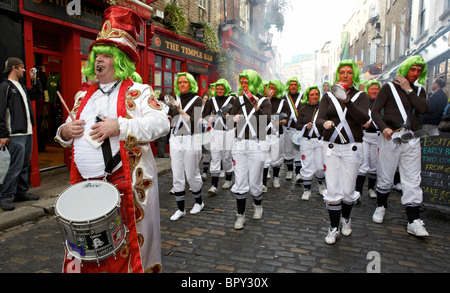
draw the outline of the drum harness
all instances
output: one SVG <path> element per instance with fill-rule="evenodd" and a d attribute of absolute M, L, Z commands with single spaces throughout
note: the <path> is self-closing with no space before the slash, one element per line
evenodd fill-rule
<path fill-rule="evenodd" d="M 244 125 L 239 133 L 238 137 L 238 140 L 242 140 L 244 136 L 244 132 L 247 126 L 248 126 L 252 137 L 257 137 L 257 134 L 251 123 L 251 118 L 254 114 L 255 113 L 255 109 L 253 108 L 248 115 L 245 106 L 244 97 L 240 95 L 239 100 L 243 115 L 246 121 Z M 259 99 L 257 103 L 259 108 L 263 102 L 263 101 L 267 99 L 267 97 L 263 97 Z"/>
<path fill-rule="evenodd" d="M 215 109 L 217 118 L 216 119 L 214 124 L 214 128 L 218 125 L 219 121 L 222 125 L 223 127 L 223 129 L 228 130 L 226 125 L 223 120 L 223 115 L 225 115 L 231 108 L 227 106 L 232 98 L 234 97 L 230 95 L 224 103 L 220 109 L 219 108 L 215 96 L 213 97 L 212 98 L 213 105 Z M 210 125 L 208 122 L 208 126 Z"/>
<path fill-rule="evenodd" d="M 190 135 L 191 128 L 189 124 L 180 116 L 182 115 L 177 115 L 179 116 L 177 122 L 176 126 L 172 129 L 172 133 L 175 135 L 177 134 L 180 127 L 182 122 L 184 126 L 185 126 L 187 131 L 189 134 Z M 191 106 L 192 106 L 199 96 L 196 96 L 190 100 L 184 109 L 183 109 L 181 101 L 181 99 L 178 95 L 177 97 L 177 101 L 179 102 L 181 108 L 182 108 L 186 113 Z"/>
<path fill-rule="evenodd" d="M 330 92 L 326 93 L 328 94 L 335 107 L 340 120 L 339 126 L 335 126 L 335 130 L 330 138 L 330 142 L 334 142 L 339 134 L 340 139 L 343 144 L 347 143 L 347 142 L 344 137 L 341 133 L 340 131 L 343 127 L 344 128 L 351 143 L 355 141 L 350 127 L 345 117 L 348 109 L 346 107 L 343 111 L 340 105 L 340 104 L 335 96 Z M 351 102 L 355 102 L 356 100 L 362 92 L 360 91 L 354 95 L 351 99 Z"/>
<path fill-rule="evenodd" d="M 298 97 L 296 102 L 294 103 L 289 93 L 286 93 L 286 99 L 290 108 L 291 112 L 291 117 L 290 115 L 288 123 L 286 126 L 287 129 L 290 129 L 291 124 L 294 119 L 295 123 L 297 122 L 298 113 L 297 108 L 301 100 L 301 98 L 303 94 L 303 92 L 301 92 Z"/>
<path fill-rule="evenodd" d="M 267 133 L 270 130 L 272 130 L 273 134 L 276 134 L 278 138 L 279 136 L 280 138 L 279 130 L 278 128 L 274 126 L 274 122 L 278 122 L 278 124 L 281 120 L 285 120 L 288 117 L 286 113 L 282 112 L 281 111 L 283 107 L 284 103 L 285 100 L 281 100 L 278 108 L 276 112 L 276 113 L 273 114 L 271 118 L 271 122 L 267 125 L 266 130 Z"/>
<path fill-rule="evenodd" d="M 394 128 L 398 128 L 393 131 L 397 132 L 403 129 L 407 130 L 399 137 L 396 137 L 392 139 L 393 144 L 396 146 L 400 144 L 409 142 L 412 139 L 438 135 L 437 129 L 431 129 L 428 131 L 421 129 L 413 132 L 410 127 L 411 127 L 412 118 L 414 114 L 415 110 L 412 104 L 407 114 L 403 104 L 397 91 L 392 82 L 388 82 L 394 97 L 396 103 L 402 117 L 404 121 L 403 124 L 392 121 L 384 121 L 389 125 Z M 419 87 L 417 94 L 418 96 L 422 88 L 423 87 Z"/>

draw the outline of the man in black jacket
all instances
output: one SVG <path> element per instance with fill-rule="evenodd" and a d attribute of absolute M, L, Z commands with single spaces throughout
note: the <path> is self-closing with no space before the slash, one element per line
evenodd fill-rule
<path fill-rule="evenodd" d="M 433 127 L 437 127 L 441 120 L 448 101 L 447 96 L 443 90 L 445 86 L 445 82 L 441 79 L 437 77 L 432 84 L 432 93 L 429 97 L 427 101 L 429 106 L 428 111 L 424 114 L 422 118 L 423 128 L 426 129 Z"/>
<path fill-rule="evenodd" d="M 31 106 L 30 97 L 34 100 L 43 94 L 41 84 L 36 78 L 36 71 L 34 68 L 30 70 L 30 76 L 33 86 L 31 90 L 19 83 L 19 79 L 24 78 L 25 69 L 23 61 L 18 58 L 10 57 L 5 64 L 5 68 L 3 72 L 8 74 L 8 80 L 4 81 L 0 84 L 0 146 L 7 146 L 9 152 L 11 156 L 10 165 L 2 186 L 2 192 L 0 196 L 0 206 L 5 210 L 12 210 L 15 208 L 14 201 L 33 200 L 39 199 L 39 196 L 28 193 L 29 188 L 28 183 L 29 169 L 32 150 L 32 128 L 35 123 L 34 113 Z"/>

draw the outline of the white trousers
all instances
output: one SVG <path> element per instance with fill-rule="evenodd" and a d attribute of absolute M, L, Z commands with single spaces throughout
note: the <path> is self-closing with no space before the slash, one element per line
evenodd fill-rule
<path fill-rule="evenodd" d="M 375 133 L 365 132 L 363 138 L 363 148 L 364 154 L 363 161 L 359 170 L 359 175 L 376 174 L 378 157 L 378 148 L 379 134 Z"/>
<path fill-rule="evenodd" d="M 327 189 L 324 193 L 323 196 L 326 203 L 333 203 L 342 201 L 352 203 L 358 199 L 357 193 L 355 193 L 355 188 L 358 171 L 362 161 L 362 143 L 334 144 L 327 141 L 323 141 L 322 146 L 325 177 L 327 184 Z"/>
<path fill-rule="evenodd" d="M 248 191 L 255 198 L 262 199 L 262 190 L 263 186 L 262 183 L 264 160 L 264 156 L 261 151 L 261 147 L 259 142 L 255 140 L 237 140 L 236 138 L 232 154 L 235 165 L 234 166 L 235 182 L 231 189 L 232 192 L 236 194 L 236 199 L 241 199 L 245 198 Z"/>
<path fill-rule="evenodd" d="M 319 178 L 324 178 L 324 173 L 322 147 L 322 141 L 317 138 L 308 139 L 304 137 L 300 141 L 300 152 L 302 160 L 302 168 L 299 170 L 303 180 L 312 180 L 314 175 Z"/>
<path fill-rule="evenodd" d="M 171 167 L 173 176 L 173 187 L 174 192 L 180 192 L 185 191 L 187 181 L 192 192 L 197 192 L 201 190 L 203 184 L 200 173 L 199 166 L 202 154 L 201 149 L 194 148 L 194 137 L 190 135 L 182 136 L 178 136 L 171 135 L 169 142 L 170 144 Z"/>
<path fill-rule="evenodd" d="M 287 129 L 287 127 L 283 126 L 284 142 L 285 140 L 284 147 L 284 159 L 288 161 L 290 160 L 299 161 L 301 160 L 301 157 L 299 147 L 295 145 L 292 141 L 292 135 L 297 131 L 296 129 L 291 127 L 292 128 Z"/>
<path fill-rule="evenodd" d="M 211 174 L 219 174 L 221 170 L 221 163 L 225 172 L 228 173 L 233 172 L 233 161 L 231 152 L 233 148 L 234 140 L 234 130 L 229 131 L 217 130 L 211 130 L 210 151 L 211 154 L 210 169 Z"/>
<path fill-rule="evenodd" d="M 269 168 L 270 166 L 275 167 L 281 167 L 283 162 L 284 152 L 284 146 L 285 142 L 284 137 L 284 133 L 280 135 L 272 134 L 266 135 L 266 140 L 261 143 L 262 152 L 265 154 L 264 168 Z"/>
<path fill-rule="evenodd" d="M 421 205 L 423 198 L 422 190 L 420 186 L 421 178 L 421 148 L 419 139 L 414 139 L 406 143 L 402 143 L 396 146 L 393 144 L 392 139 L 388 142 L 381 134 L 379 141 L 379 152 L 377 174 L 377 191 L 388 194 L 391 188 L 396 170 L 398 165 L 400 175 L 400 179 L 402 187 L 402 193 L 401 202 L 403 205 L 414 206 Z M 397 135 L 402 135 L 402 130 L 399 134 Z"/>

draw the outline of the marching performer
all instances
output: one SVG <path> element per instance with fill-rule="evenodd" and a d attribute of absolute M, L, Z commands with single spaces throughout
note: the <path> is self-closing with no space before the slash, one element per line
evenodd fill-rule
<path fill-rule="evenodd" d="M 402 189 L 401 203 L 406 207 L 406 214 L 408 219 L 407 232 L 413 235 L 421 237 L 429 236 L 420 217 L 419 209 L 423 199 L 422 190 L 420 186 L 421 178 L 421 150 L 420 139 L 412 136 L 410 131 L 417 131 L 420 127 L 420 114 L 426 113 L 428 109 L 425 90 L 413 84 L 417 81 L 421 84 L 426 84 L 427 68 L 426 64 L 421 56 L 411 56 L 400 65 L 394 81 L 383 85 L 379 92 L 372 109 L 372 118 L 382 133 L 379 144 L 379 152 L 377 172 L 377 207 L 372 218 L 375 223 L 383 223 L 388 198 L 397 166 L 399 167 L 400 178 Z"/>
<path fill-rule="evenodd" d="M 310 86 L 304 92 L 299 111 L 299 115 L 295 126 L 300 132 L 300 153 L 302 160 L 302 166 L 300 173 L 303 183 L 304 190 L 301 199 L 304 200 L 309 200 L 311 195 L 312 178 L 315 177 L 319 186 L 319 192 L 322 196 L 326 188 L 324 183 L 325 177 L 323 168 L 322 153 L 322 144 L 321 142 L 322 136 L 315 124 L 318 114 L 320 95 L 319 88 L 316 86 Z"/>
<path fill-rule="evenodd" d="M 301 87 L 300 83 L 297 77 L 293 77 L 288 79 L 286 83 L 285 90 L 286 94 L 285 97 L 290 109 L 290 115 L 287 124 L 283 126 L 283 130 L 284 134 L 285 142 L 284 146 L 285 148 L 284 156 L 287 169 L 286 180 L 292 180 L 294 177 L 294 162 L 295 164 L 295 174 L 297 174 L 296 181 L 300 179 L 301 160 L 299 151 L 298 146 L 294 145 L 292 141 L 292 136 L 296 130 L 293 126 L 297 121 L 298 114 L 298 110 L 302 96 L 300 95 Z"/>
<path fill-rule="evenodd" d="M 280 188 L 279 174 L 281 166 L 283 162 L 284 144 L 284 137 L 283 128 L 279 125 L 286 125 L 287 119 L 290 115 L 290 110 L 286 100 L 283 99 L 284 87 L 283 83 L 278 80 L 271 80 L 268 84 L 268 89 L 266 96 L 270 101 L 272 106 L 271 111 L 272 116 L 271 121 L 266 128 L 267 133 L 266 140 L 261 142 L 262 145 L 267 157 L 264 164 L 263 177 L 263 188 L 264 192 L 267 192 L 267 183 L 269 167 L 271 166 L 273 170 L 273 188 Z M 287 117 L 283 118 L 283 113 Z"/>
<path fill-rule="evenodd" d="M 325 93 L 330 91 L 330 82 L 328 81 L 324 81 L 322 85 L 322 96 Z"/>
<path fill-rule="evenodd" d="M 211 83 L 209 87 L 209 96 L 211 97 L 216 95 L 215 87 L 215 83 Z"/>
<path fill-rule="evenodd" d="M 377 178 L 377 171 L 378 145 L 378 141 L 380 132 L 371 117 L 371 110 L 381 86 L 379 81 L 374 80 L 366 82 L 365 91 L 369 97 L 370 104 L 369 105 L 369 114 L 370 120 L 363 125 L 364 132 L 363 141 L 363 152 L 364 150 L 363 162 L 359 170 L 356 182 L 355 191 L 360 194 L 356 196 L 361 196 L 366 176 L 368 177 L 368 189 L 370 198 L 376 198 L 375 186 Z"/>
<path fill-rule="evenodd" d="M 70 178 L 71 185 L 89 179 L 105 179 L 116 185 L 122 195 L 122 203 L 126 212 L 124 217 L 129 231 L 126 243 L 119 251 L 118 256 L 111 256 L 98 262 L 83 262 L 79 272 L 159 272 L 161 268 L 160 221 L 158 184 L 157 170 L 150 143 L 169 132 L 169 121 L 150 86 L 133 82 L 131 78 L 135 71 L 135 64 L 140 60 L 136 48 L 136 42 L 145 22 L 131 10 L 123 7 L 111 6 L 105 10 L 102 28 L 95 41 L 91 44 L 88 66 L 81 71 L 92 80 L 96 77 L 98 81 L 81 94 L 75 103 L 72 113 L 75 117 L 74 121 L 69 117 L 66 122 L 58 128 L 55 139 L 65 147 L 72 147 Z M 66 255 L 63 272 L 70 271 L 72 262 L 66 251 Z M 104 241 L 94 247 L 97 249 Z M 118 39 L 117 35 L 125 36 Z"/>
<path fill-rule="evenodd" d="M 204 205 L 201 194 L 203 182 L 200 173 L 199 165 L 202 153 L 201 143 L 197 142 L 195 135 L 194 137 L 195 130 L 198 124 L 194 119 L 201 116 L 202 99 L 197 95 L 198 87 L 197 83 L 192 75 L 186 72 L 178 73 L 174 85 L 174 89 L 176 97 L 172 104 L 174 108 L 169 114 L 172 118 L 172 125 L 170 140 L 169 140 L 171 159 L 171 166 L 173 177 L 173 190 L 177 204 L 178 210 L 169 218 L 174 221 L 186 215 L 185 206 L 185 196 L 186 180 L 189 185 L 190 190 L 193 194 L 196 202 L 190 212 L 192 214 L 197 214 L 203 209 Z M 198 113 L 194 114 L 196 110 Z"/>
<path fill-rule="evenodd" d="M 218 195 L 218 184 L 221 167 L 222 166 L 226 174 L 225 181 L 221 189 L 226 189 L 230 188 L 232 184 L 233 166 L 233 162 L 231 152 L 234 141 L 234 129 L 228 129 L 226 120 L 233 105 L 234 101 L 233 96 L 229 96 L 231 88 L 228 82 L 224 79 L 219 79 L 215 84 L 215 88 L 216 96 L 214 96 L 208 100 L 202 113 L 202 117 L 208 122 L 208 125 L 212 124 L 210 132 L 211 137 L 210 144 L 211 161 L 210 162 L 210 169 L 212 185 L 208 192 L 209 194 Z M 222 113 L 219 117 L 215 116 Z"/>
<path fill-rule="evenodd" d="M 327 244 L 334 244 L 339 234 L 339 224 L 341 224 L 341 232 L 345 237 L 352 233 L 350 215 L 353 204 L 356 200 L 354 191 L 356 179 L 362 158 L 362 142 L 363 134 L 362 125 L 369 120 L 368 111 L 369 99 L 366 93 L 358 91 L 355 87 L 359 82 L 359 68 L 353 60 L 344 60 L 338 66 L 336 72 L 336 82 L 342 82 L 348 89 L 345 100 L 338 99 L 333 93 L 329 92 L 324 94 L 320 103 L 318 116 L 316 122 L 319 131 L 323 129 L 323 157 L 325 176 L 327 184 L 327 189 L 323 195 L 329 213 L 330 227 L 325 240 Z"/>
<path fill-rule="evenodd" d="M 256 71 L 250 69 L 242 71 L 239 75 L 240 86 L 239 91 L 244 93 L 234 102 L 230 115 L 233 115 L 233 119 L 237 124 L 236 133 L 236 137 L 232 154 L 235 164 L 234 168 L 235 182 L 230 190 L 236 195 L 237 209 L 237 219 L 234 225 L 235 229 L 243 229 L 245 222 L 245 213 L 247 193 L 250 193 L 253 198 L 254 206 L 254 212 L 253 219 L 261 219 L 263 211 L 262 204 L 263 195 L 262 194 L 262 171 L 264 164 L 264 157 L 261 153 L 261 149 L 259 140 L 265 136 L 265 128 L 270 121 L 271 105 L 270 100 L 260 95 L 263 91 L 262 79 Z"/>
<path fill-rule="evenodd" d="M 201 176 L 202 180 L 206 180 L 207 176 L 208 170 L 210 167 L 211 155 L 210 150 L 210 146 L 207 142 L 206 144 L 202 144 L 202 157 L 201 162 L 202 160 L 202 164 Z M 202 113 L 204 109 L 208 100 L 209 100 L 209 91 L 205 91 L 202 96 Z M 206 125 L 202 124 L 202 134 L 206 129 Z M 199 123 L 202 123 L 202 120 L 200 120 Z"/>

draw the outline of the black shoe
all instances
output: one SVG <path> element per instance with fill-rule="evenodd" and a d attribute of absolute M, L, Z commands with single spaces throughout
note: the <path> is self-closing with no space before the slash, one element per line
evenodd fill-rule
<path fill-rule="evenodd" d="M 1 206 L 3 210 L 8 211 L 14 210 L 15 209 L 15 205 L 11 199 L 8 199 L 0 201 L 0 206 Z"/>
<path fill-rule="evenodd" d="M 158 155 L 159 158 L 169 158 L 169 155 L 165 154 L 163 155 Z"/>
<path fill-rule="evenodd" d="M 27 193 L 26 193 L 22 195 L 15 195 L 14 200 L 15 201 L 17 202 L 31 200 L 37 200 L 41 197 L 38 195 Z"/>

